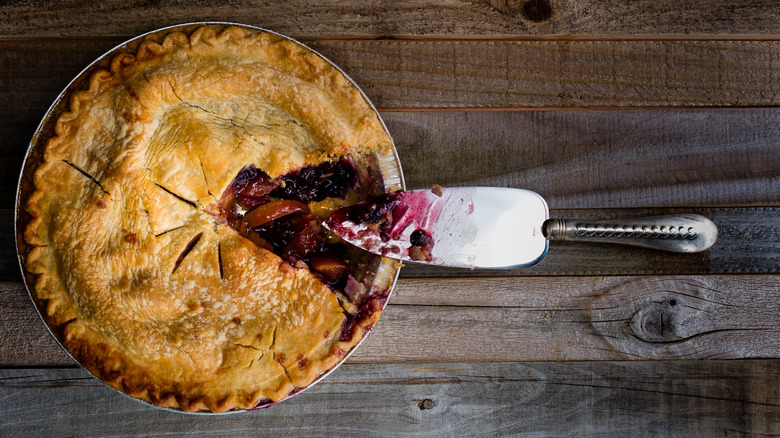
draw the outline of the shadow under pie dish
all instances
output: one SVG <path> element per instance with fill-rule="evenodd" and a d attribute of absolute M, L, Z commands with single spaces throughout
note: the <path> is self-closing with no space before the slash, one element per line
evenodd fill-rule
<path fill-rule="evenodd" d="M 192 412 L 241 411 L 271 404 L 303 390 L 343 361 L 379 318 L 400 267 L 392 260 L 371 256 L 342 243 L 319 224 L 337 208 L 404 187 L 393 143 L 374 108 L 352 81 L 326 59 L 294 41 L 263 29 L 224 23 L 179 25 L 144 35 L 114 49 L 76 78 L 48 113 L 31 145 L 21 177 L 17 211 L 17 243 L 28 289 L 49 329 L 74 359 L 107 384 L 136 399 L 161 407 Z"/>

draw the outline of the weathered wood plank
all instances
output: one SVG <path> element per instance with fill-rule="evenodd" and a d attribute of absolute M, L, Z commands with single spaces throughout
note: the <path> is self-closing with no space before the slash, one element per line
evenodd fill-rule
<path fill-rule="evenodd" d="M 501 275 L 510 276 L 595 275 L 678 275 L 740 273 L 780 273 L 780 208 L 688 208 L 684 209 L 581 209 L 551 210 L 551 216 L 565 218 L 604 219 L 684 212 L 702 214 L 713 219 L 719 229 L 719 238 L 715 246 L 706 252 L 694 254 L 678 254 L 643 248 L 604 244 L 589 244 L 566 242 L 551 242 L 548 254 L 540 264 L 524 269 L 498 270 L 476 270 L 445 268 L 410 263 L 400 274 L 404 277 L 460 277 Z M 8 210 L 0 212 L 0 281 L 20 281 L 21 277 L 15 251 L 12 217 Z"/>
<path fill-rule="evenodd" d="M 438 183 L 447 186 L 479 185 L 527 188 L 542 194 L 552 208 L 711 206 L 757 206 L 780 205 L 780 108 L 754 108 L 750 109 L 687 109 L 599 111 L 382 112 L 383 116 L 395 140 L 409 188 L 426 188 Z M 11 208 L 24 152 L 42 115 L 42 111 L 4 111 L 0 115 L 6 123 L 0 125 L 0 154 L 7 158 L 0 160 L 0 208 Z"/>
<path fill-rule="evenodd" d="M 778 74 L 774 66 L 780 47 L 777 41 L 471 41 L 455 42 L 369 41 L 360 43 L 324 42 L 312 45 L 345 69 L 359 84 L 366 84 L 371 99 L 381 108 L 532 107 L 643 106 L 717 105 L 755 106 L 776 105 L 780 99 L 775 86 Z M 349 49 L 349 56 L 344 56 L 343 49 Z M 380 83 L 383 88 L 371 87 Z"/>
<path fill-rule="evenodd" d="M 0 125 L 0 154 L 3 158 L 0 161 L 0 208 L 11 209 L 15 202 L 18 181 L 27 148 L 43 114 L 42 112 L 10 111 L 2 111 L 0 117 L 4 121 Z"/>
<path fill-rule="evenodd" d="M 711 361 L 604 363 L 541 363 L 369 364 L 345 364 L 328 378 L 298 396 L 270 408 L 249 413 L 205 417 L 166 412 L 144 406 L 114 392 L 79 369 L 26 369 L 0 370 L 0 433 L 4 436 L 155 436 L 174 435 L 255 436 L 259 433 L 277 436 L 488 436 L 529 435 L 690 436 L 774 435 L 780 433 L 780 360 L 753 361 Z"/>
<path fill-rule="evenodd" d="M 385 362 L 390 361 L 607 360 L 738 358 L 780 357 L 780 276 L 655 277 L 514 278 L 405 280 L 398 284 L 399 300 L 394 300 L 372 335 L 355 355 L 355 361 Z"/>
<path fill-rule="evenodd" d="M 655 0 L 635 0 L 630 2 L 586 0 L 553 0 L 516 1 L 494 0 L 483 2 L 456 0 L 438 3 L 434 6 L 428 2 L 416 0 L 377 3 L 329 2 L 318 4 L 302 1 L 254 3 L 226 3 L 218 1 L 126 3 L 119 0 L 105 1 L 99 5 L 81 0 L 52 0 L 43 2 L 6 1 L 0 7 L 0 27 L 6 37 L 123 35 L 133 35 L 166 25 L 206 19 L 243 22 L 270 28 L 299 37 L 331 37 L 428 36 L 471 37 L 569 35 L 664 34 L 739 34 L 762 35 L 780 33 L 776 4 L 769 0 L 728 4 L 715 0 L 693 1 Z"/>
<path fill-rule="evenodd" d="M 114 39 L 95 40 L 60 41 L 56 40 L 28 43 L 7 42 L 0 44 L 0 92 L 2 98 L 0 108 L 11 111 L 28 110 L 46 110 L 70 81 L 93 61 L 122 41 Z M 37 117 L 39 122 L 43 112 Z"/>
<path fill-rule="evenodd" d="M 371 41 L 311 41 L 310 45 L 338 64 L 359 83 L 379 108 L 512 108 L 521 107 L 550 108 L 621 106 L 656 107 L 692 106 L 765 106 L 779 104 L 777 62 L 780 44 L 777 40 L 757 41 L 726 40 L 682 41 L 615 40 L 599 41 L 415 41 L 393 40 Z M 53 99 L 77 73 L 105 51 L 121 41 L 117 39 L 99 40 L 6 42 L 0 45 L 0 59 L 3 71 L 0 87 L 0 110 L 40 110 L 48 107 Z"/>
<path fill-rule="evenodd" d="M 0 366 L 23 363 L 29 360 L 39 365 L 55 364 L 59 366 L 66 365 L 74 365 L 74 363 L 56 343 L 46 328 L 37 313 L 26 291 L 21 283 L 0 283 L 0 318 L 7 330 L 0 330 L 0 345 L 9 346 L 5 348 L 0 348 Z"/>
<path fill-rule="evenodd" d="M 0 281 L 22 281 L 22 275 L 19 267 L 18 252 L 16 248 L 16 244 L 14 232 L 14 220 L 9 211 L 0 211 Z M 16 272 L 13 271 L 16 267 Z"/>
<path fill-rule="evenodd" d="M 503 270 L 488 270 L 448 269 L 419 264 L 410 264 L 401 273 L 406 277 L 443 276 L 535 275 L 655 275 L 749 273 L 780 273 L 780 208 L 717 208 L 711 209 L 687 208 L 683 209 L 577 209 L 551 210 L 551 217 L 579 219 L 604 219 L 617 220 L 623 217 L 634 217 L 687 212 L 701 214 L 712 219 L 718 227 L 718 241 L 709 251 L 693 254 L 679 254 L 649 249 L 617 245 L 551 241 L 547 256 L 539 264 L 525 269 Z"/>
<path fill-rule="evenodd" d="M 444 279 L 401 279 L 387 308 L 373 332 L 349 361 L 356 363 L 409 362 L 600 360 L 780 358 L 780 276 L 760 275 L 669 277 L 507 277 Z M 56 366 L 73 364 L 47 333 L 20 283 L 0 283 L 0 366 Z"/>
<path fill-rule="evenodd" d="M 597 111 L 502 111 L 426 112 L 422 113 L 386 112 L 381 113 L 395 141 L 409 188 L 427 188 L 435 184 L 447 186 L 502 186 L 531 189 L 543 195 L 551 208 L 779 205 L 780 195 L 780 108 L 755 109 L 688 109 Z"/>

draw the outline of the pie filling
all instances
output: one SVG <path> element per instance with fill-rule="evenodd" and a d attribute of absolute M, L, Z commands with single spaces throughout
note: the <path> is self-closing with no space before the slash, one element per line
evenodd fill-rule
<path fill-rule="evenodd" d="M 335 292 L 349 297 L 349 302 L 342 300 L 346 317 L 340 337 L 342 341 L 351 339 L 355 323 L 380 309 L 387 297 L 375 295 L 369 288 L 372 279 L 366 276 L 370 271 L 363 263 L 364 258 L 356 248 L 346 244 L 320 224 L 335 210 L 358 196 L 359 182 L 355 166 L 347 158 L 337 161 L 308 166 L 273 179 L 252 165 L 241 170 L 220 200 L 218 217 L 256 245 L 272 252 L 284 260 L 282 270 L 308 269 Z"/>
<path fill-rule="evenodd" d="M 413 224 L 408 214 L 410 209 L 419 208 L 419 195 L 414 192 L 396 192 L 379 196 L 338 210 L 330 217 L 326 221 L 329 227 L 348 239 L 368 248 L 376 249 L 384 255 L 391 257 L 401 257 L 408 254 L 409 259 L 416 261 L 432 261 L 431 251 L 435 242 L 430 231 L 422 228 L 415 229 L 407 237 L 406 230 Z"/>

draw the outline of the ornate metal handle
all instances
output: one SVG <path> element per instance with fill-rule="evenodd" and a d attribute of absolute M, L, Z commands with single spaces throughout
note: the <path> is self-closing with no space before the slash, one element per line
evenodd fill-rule
<path fill-rule="evenodd" d="M 680 215 L 654 216 L 614 221 L 577 220 L 569 219 L 548 219 L 543 226 L 543 234 L 550 240 L 584 241 L 626 244 L 683 253 L 701 252 L 710 248 L 717 239 L 717 228 L 711 220 L 703 216 L 691 214 Z"/>

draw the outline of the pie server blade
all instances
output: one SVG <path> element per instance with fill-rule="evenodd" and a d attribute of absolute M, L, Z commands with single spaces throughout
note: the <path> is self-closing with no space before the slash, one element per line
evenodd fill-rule
<path fill-rule="evenodd" d="M 525 268 L 539 263 L 548 252 L 548 240 L 563 240 L 619 243 L 684 253 L 700 252 L 710 248 L 717 240 L 717 227 L 709 218 L 692 214 L 670 215 L 603 221 L 593 220 L 550 219 L 546 201 L 538 193 L 522 189 L 487 187 L 457 187 L 438 190 L 420 190 L 399 192 L 381 199 L 365 202 L 338 210 L 325 221 L 325 226 L 344 240 L 372 253 L 392 258 L 441 266 L 465 268 Z"/>

